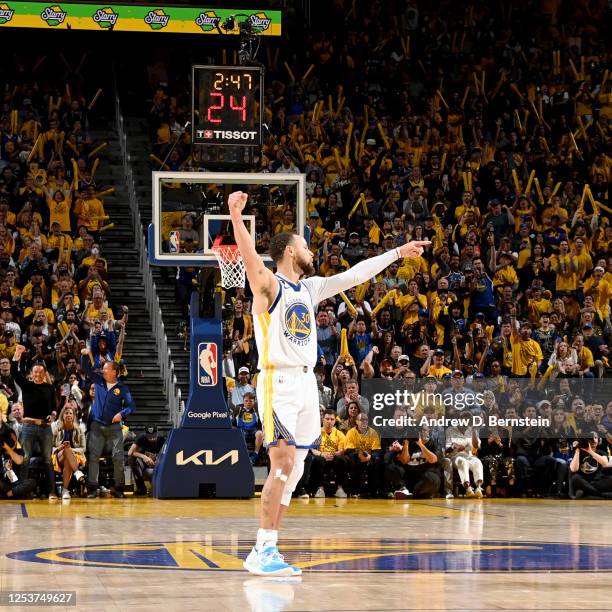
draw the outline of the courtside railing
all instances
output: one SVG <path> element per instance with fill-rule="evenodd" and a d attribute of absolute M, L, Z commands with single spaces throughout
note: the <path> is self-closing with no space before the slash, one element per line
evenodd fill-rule
<path fill-rule="evenodd" d="M 142 222 L 138 205 L 134 180 L 127 147 L 127 138 L 119 98 L 116 93 L 115 100 L 116 126 L 121 148 L 125 182 L 127 187 L 129 203 L 135 234 L 136 247 L 140 255 L 140 267 L 143 279 L 146 305 L 149 312 L 155 334 L 157 358 L 163 382 L 164 393 L 168 400 L 168 407 L 170 420 L 175 428 L 179 426 L 183 404 L 181 393 L 175 373 L 175 369 L 164 326 L 160 304 L 148 257 L 147 245 L 144 238 Z"/>

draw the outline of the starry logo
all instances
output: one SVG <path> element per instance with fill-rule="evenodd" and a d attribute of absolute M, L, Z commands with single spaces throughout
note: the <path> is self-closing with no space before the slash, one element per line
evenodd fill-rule
<path fill-rule="evenodd" d="M 155 9 L 148 12 L 144 19 L 145 23 L 149 25 L 152 30 L 158 30 L 162 29 L 168 25 L 170 18 L 164 11 L 163 9 Z"/>
<path fill-rule="evenodd" d="M 104 7 L 96 11 L 92 17 L 95 22 L 103 29 L 108 29 L 116 25 L 119 15 L 110 7 Z"/>
<path fill-rule="evenodd" d="M 14 15 L 14 10 L 11 9 L 9 5 L 0 2 L 0 25 L 3 25 L 11 21 Z"/>
<path fill-rule="evenodd" d="M 42 20 L 46 22 L 48 26 L 55 27 L 62 24 L 65 21 L 67 14 L 58 4 L 53 6 L 45 8 L 40 15 Z"/>
<path fill-rule="evenodd" d="M 214 11 L 210 10 L 206 10 L 201 12 L 195 20 L 196 25 L 198 25 L 204 32 L 208 32 L 216 29 L 219 25 L 220 19 Z"/>
<path fill-rule="evenodd" d="M 254 14 L 249 17 L 249 22 L 255 31 L 256 32 L 262 32 L 268 29 L 271 23 L 271 19 L 263 12 L 259 12 Z"/>

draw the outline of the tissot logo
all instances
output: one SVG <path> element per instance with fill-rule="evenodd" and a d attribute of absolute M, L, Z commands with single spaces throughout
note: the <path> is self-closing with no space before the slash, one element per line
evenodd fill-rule
<path fill-rule="evenodd" d="M 176 453 L 176 466 L 183 466 L 191 463 L 200 466 L 204 465 L 213 466 L 218 465 L 228 460 L 231 462 L 231 466 L 239 462 L 239 450 L 231 450 L 215 459 L 212 450 L 200 450 L 187 457 L 184 457 L 184 451 L 182 450 Z"/>
<path fill-rule="evenodd" d="M 235 131 L 213 130 L 197 130 L 196 133 L 197 137 L 202 138 L 212 138 L 228 140 L 254 140 L 258 131 Z"/>

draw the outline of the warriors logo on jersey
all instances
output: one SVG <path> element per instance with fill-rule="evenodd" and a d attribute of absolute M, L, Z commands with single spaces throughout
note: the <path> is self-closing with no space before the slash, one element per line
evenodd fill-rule
<path fill-rule="evenodd" d="M 306 344 L 311 333 L 311 317 L 307 306 L 300 302 L 295 302 L 287 306 L 284 317 L 285 327 L 284 334 L 286 338 L 302 347 Z"/>

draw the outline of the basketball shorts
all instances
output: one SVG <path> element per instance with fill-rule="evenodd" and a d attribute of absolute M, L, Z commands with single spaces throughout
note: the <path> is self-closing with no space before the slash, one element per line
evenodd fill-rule
<path fill-rule="evenodd" d="M 319 397 L 316 379 L 311 367 L 305 372 L 303 367 L 294 367 L 290 368 L 271 368 L 262 370 L 257 377 L 257 392 L 258 409 L 264 432 L 264 443 L 266 447 L 276 445 L 279 439 L 283 439 L 299 448 L 318 448 L 320 441 L 321 424 L 319 406 Z"/>

